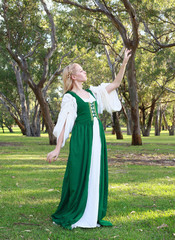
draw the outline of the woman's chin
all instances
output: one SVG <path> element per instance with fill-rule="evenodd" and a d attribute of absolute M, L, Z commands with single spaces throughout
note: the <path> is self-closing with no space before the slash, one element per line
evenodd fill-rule
<path fill-rule="evenodd" d="M 86 79 L 82 79 L 81 81 L 82 83 L 87 81 L 87 77 Z"/>

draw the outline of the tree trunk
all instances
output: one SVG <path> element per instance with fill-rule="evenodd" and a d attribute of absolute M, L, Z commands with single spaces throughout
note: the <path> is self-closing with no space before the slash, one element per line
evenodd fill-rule
<path fill-rule="evenodd" d="M 112 114 L 113 120 L 114 126 L 113 124 L 116 135 L 116 139 L 123 139 L 123 137 L 121 129 L 119 122 L 118 112 L 117 114 L 117 112 L 113 112 Z"/>
<path fill-rule="evenodd" d="M 132 127 L 131 112 L 130 110 L 127 106 L 126 108 L 124 105 L 122 107 L 124 115 L 126 120 L 127 126 L 127 135 L 131 135 L 132 133 Z"/>
<path fill-rule="evenodd" d="M 165 129 L 168 130 L 168 124 L 166 118 L 165 113 L 163 113 L 163 118 L 165 126 Z"/>
<path fill-rule="evenodd" d="M 107 126 L 107 121 L 109 117 L 109 113 L 106 111 L 104 111 L 102 115 L 101 114 L 100 119 L 102 123 L 104 131 L 106 130 Z"/>
<path fill-rule="evenodd" d="M 45 125 L 43 117 L 42 118 L 42 123 L 41 130 L 44 131 L 44 127 Z"/>
<path fill-rule="evenodd" d="M 152 122 L 153 117 L 155 108 L 155 104 L 156 104 L 155 100 L 152 100 L 151 110 L 150 111 L 147 124 L 145 129 L 143 130 L 145 131 L 142 131 L 143 136 L 150 136 L 150 134 Z"/>
<path fill-rule="evenodd" d="M 34 113 L 31 127 L 32 135 L 32 136 L 39 137 L 40 135 L 40 111 L 39 104 L 35 104 L 35 109 Z"/>
<path fill-rule="evenodd" d="M 168 126 L 169 134 L 169 136 L 174 136 L 175 132 L 175 105 L 173 105 L 173 117 L 172 126 Z"/>
<path fill-rule="evenodd" d="M 158 105 L 156 114 L 155 123 L 155 136 L 160 136 L 160 132 L 159 129 L 160 131 L 159 125 L 160 111 L 160 105 Z"/>
<path fill-rule="evenodd" d="M 132 124 L 131 113 L 130 109 L 127 109 L 127 114 L 128 118 L 127 125 L 127 135 L 132 135 Z"/>
<path fill-rule="evenodd" d="M 41 124 L 40 123 L 41 112 L 40 107 L 37 115 L 36 124 L 36 135 L 39 136 L 40 136 L 40 131 L 41 133 L 40 128 Z"/>
<path fill-rule="evenodd" d="M 159 132 L 161 132 L 162 120 L 163 115 L 162 117 L 163 113 L 161 106 L 160 107 L 160 111 L 159 124 Z"/>
<path fill-rule="evenodd" d="M 13 128 L 12 130 L 11 126 L 9 126 L 4 122 L 5 127 L 6 126 L 10 133 L 13 133 Z"/>
<path fill-rule="evenodd" d="M 23 135 L 26 135 L 26 129 L 22 121 L 21 116 L 19 116 L 20 120 L 19 120 L 11 110 L 10 107 L 2 97 L 1 96 L 0 100 L 4 106 L 10 114 L 11 116 L 15 121 L 19 128 L 20 128 Z"/>
<path fill-rule="evenodd" d="M 54 127 L 53 122 L 50 115 L 48 103 L 47 104 L 46 100 L 43 95 L 42 90 L 38 87 L 37 87 L 33 89 L 34 92 L 40 105 L 41 113 L 42 113 L 42 117 L 43 117 L 46 128 L 49 135 L 49 141 L 50 145 L 55 145 L 56 143 L 56 139 L 54 135 L 53 134 L 53 129 Z"/>
<path fill-rule="evenodd" d="M 1 126 L 3 133 L 5 133 L 3 124 L 3 122 Z"/>
<path fill-rule="evenodd" d="M 127 135 L 132 135 L 132 125 L 131 112 L 130 108 L 127 107 L 126 109 L 127 123 Z"/>
<path fill-rule="evenodd" d="M 118 113 L 117 112 L 113 112 L 112 116 L 113 122 L 113 127 L 112 134 L 115 134 L 116 132 L 116 138 L 119 139 L 123 139 L 123 135 L 121 129 L 119 120 L 118 115 Z M 115 69 L 115 64 L 112 64 L 110 56 L 108 50 L 106 46 L 104 46 L 105 52 L 107 57 L 108 63 L 109 66 L 112 74 L 112 78 L 114 82 L 116 76 Z"/>
<path fill-rule="evenodd" d="M 173 125 L 168 128 L 169 132 L 169 136 L 174 136 L 174 126 Z"/>
<path fill-rule="evenodd" d="M 133 130 L 132 133 L 132 145 L 142 145 L 142 141 L 140 131 L 139 112 L 138 107 L 138 103 L 137 86 L 136 82 L 135 63 L 135 54 L 133 51 L 131 56 L 128 62 L 127 69 L 127 76 L 129 88 L 130 101 L 131 107 L 131 114 Z"/>
<path fill-rule="evenodd" d="M 22 81 L 20 71 L 18 66 L 15 66 L 15 64 L 13 64 L 13 68 L 16 76 L 18 91 L 20 98 L 21 107 L 22 113 L 22 119 L 25 126 L 26 132 L 26 136 L 29 136 L 33 135 L 31 133 L 30 124 L 27 111 L 26 99 L 25 98 L 24 90 Z"/>
<path fill-rule="evenodd" d="M 24 125 L 25 124 L 22 124 L 15 116 L 14 119 L 16 123 L 20 129 L 23 135 L 26 135 L 26 129 Z"/>
<path fill-rule="evenodd" d="M 7 127 L 10 133 L 13 133 L 13 129 L 11 127 Z"/>
<path fill-rule="evenodd" d="M 142 104 L 142 105 L 140 109 L 141 110 L 141 114 L 140 118 L 141 130 L 144 137 L 144 135 L 146 127 L 146 122 L 145 111 L 145 107 L 143 103 Z"/>

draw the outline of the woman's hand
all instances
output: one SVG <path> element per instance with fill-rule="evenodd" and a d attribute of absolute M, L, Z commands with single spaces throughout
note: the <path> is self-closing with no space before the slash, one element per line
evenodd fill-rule
<path fill-rule="evenodd" d="M 118 73 L 113 82 L 106 86 L 106 89 L 108 93 L 112 92 L 114 90 L 119 87 L 123 78 L 125 71 L 126 65 L 128 61 L 131 56 L 131 52 L 132 50 L 125 49 L 124 57 L 122 66 L 121 67 Z"/>
<path fill-rule="evenodd" d="M 125 49 L 124 57 L 123 62 L 123 63 L 127 64 L 128 61 L 131 56 L 131 50 L 132 52 L 131 48 L 129 51 L 129 49 Z"/>
<path fill-rule="evenodd" d="M 56 161 L 58 157 L 59 153 L 57 149 L 54 150 L 49 153 L 48 152 L 47 158 L 47 160 L 50 164 L 52 161 Z"/>

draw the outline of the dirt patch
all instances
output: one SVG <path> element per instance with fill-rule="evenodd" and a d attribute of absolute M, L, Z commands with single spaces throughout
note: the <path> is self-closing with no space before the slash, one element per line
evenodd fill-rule
<path fill-rule="evenodd" d="M 114 159 L 108 159 L 109 165 L 117 165 L 126 164 L 141 165 L 148 165 L 163 166 L 175 166 L 175 160 L 159 160 L 155 161 L 147 160 L 148 161 L 138 160 L 134 159 L 134 160 Z"/>
<path fill-rule="evenodd" d="M 5 147 L 8 146 L 21 146 L 24 144 L 20 142 L 16 143 L 17 142 L 0 142 L 0 146 L 4 147 L 3 146 Z"/>
<path fill-rule="evenodd" d="M 119 143 L 107 142 L 107 145 L 113 145 L 113 146 L 117 145 L 122 146 L 120 145 L 127 146 L 131 146 L 131 144 L 127 143 Z"/>
<path fill-rule="evenodd" d="M 156 155 L 138 154 L 128 154 L 124 155 L 122 154 L 118 154 L 117 153 L 116 158 L 112 158 L 108 159 L 109 165 L 117 165 L 126 164 L 143 165 L 148 165 L 165 166 L 175 166 L 175 159 L 172 158 L 166 159 L 166 156 L 164 155 Z"/>

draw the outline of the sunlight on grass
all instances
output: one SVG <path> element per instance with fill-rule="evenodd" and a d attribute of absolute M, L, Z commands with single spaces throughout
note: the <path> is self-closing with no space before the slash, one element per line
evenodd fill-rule
<path fill-rule="evenodd" d="M 171 196 L 175 198 L 175 186 L 174 186 L 175 181 L 171 183 L 174 185 L 161 184 L 160 183 L 156 184 L 151 182 L 150 185 L 147 181 L 147 183 L 141 183 L 137 185 L 135 184 L 124 184 L 120 185 L 116 184 L 109 185 L 109 188 L 111 193 L 120 194 L 123 192 L 130 193 L 130 191 L 136 195 L 139 194 L 146 196 L 160 196 L 158 197 L 165 196 Z"/>
<path fill-rule="evenodd" d="M 106 219 L 110 221 L 114 224 L 114 228 L 78 229 L 68 231 L 52 224 L 51 217 L 58 205 L 60 200 L 64 175 L 68 156 L 69 140 L 61 151 L 58 161 L 51 164 L 46 162 L 46 157 L 48 152 L 55 148 L 49 145 L 48 134 L 41 134 L 41 138 L 26 137 L 16 130 L 14 134 L 0 132 L 0 151 L 1 155 L 0 164 L 0 209 L 1 215 L 0 222 L 1 228 L 0 239 L 6 239 L 15 240 L 24 239 L 28 240 L 39 239 L 49 239 L 58 240 L 69 239 L 74 240 L 79 239 L 96 240 L 109 239 L 132 240 L 169 240 L 174 239 L 175 227 L 174 229 L 175 215 L 175 170 L 174 166 L 164 166 L 140 165 L 124 163 L 122 161 L 128 159 L 130 160 L 141 159 L 144 163 L 150 159 L 155 162 L 159 160 L 171 160 L 175 159 L 175 136 L 169 137 L 167 132 L 161 132 L 161 136 L 155 138 L 153 129 L 150 137 L 142 138 L 143 142 L 143 146 L 131 146 L 131 136 L 127 136 L 124 132 L 124 140 L 116 140 L 115 135 L 111 135 L 110 129 L 107 129 L 106 137 L 107 141 L 109 164 L 109 186 L 108 209 Z M 158 229 L 162 224 L 166 224 L 165 227 Z M 114 162 L 120 158 L 121 163 Z"/>
<path fill-rule="evenodd" d="M 50 165 L 45 165 L 29 164 L 23 164 L 23 165 L 19 163 L 20 164 L 5 165 L 6 168 L 13 168 L 11 167 L 16 168 L 21 168 L 19 169 L 24 168 L 22 169 L 27 168 L 33 168 L 34 170 L 38 168 L 41 169 L 50 169 L 51 167 L 51 171 L 54 167 L 55 169 L 64 168 L 65 170 L 65 165 L 52 165 L 54 164 Z"/>
<path fill-rule="evenodd" d="M 16 155 L 6 154 L 8 155 L 2 157 L 5 159 L 14 160 L 32 160 L 30 159 L 34 160 L 32 159 L 37 160 L 45 160 L 47 159 L 42 157 L 44 156 L 33 155 L 29 154 L 31 155 L 25 155 L 27 154 L 23 155 L 24 154 L 19 155 L 15 154 Z"/>
<path fill-rule="evenodd" d="M 153 211 L 154 210 L 150 210 L 143 212 L 137 212 L 135 211 L 130 213 L 126 216 L 117 216 L 117 218 L 113 217 L 113 221 L 122 222 L 129 222 L 147 220 L 155 219 L 156 221 L 156 218 L 165 217 L 174 217 L 175 220 L 175 210 L 171 209 L 166 211 L 157 210 Z"/>

